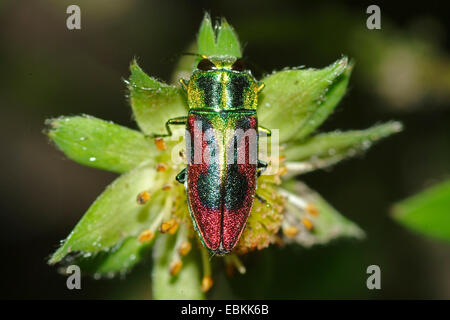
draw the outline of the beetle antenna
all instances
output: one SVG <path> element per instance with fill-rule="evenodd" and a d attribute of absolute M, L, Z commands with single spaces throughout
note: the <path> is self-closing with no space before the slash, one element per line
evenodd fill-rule
<path fill-rule="evenodd" d="M 252 70 L 259 74 L 257 75 L 262 75 L 267 74 L 267 70 L 262 67 L 258 64 L 246 57 L 242 57 L 242 58 L 245 62 L 245 64 Z"/>
<path fill-rule="evenodd" d="M 196 56 L 203 59 L 206 59 L 207 57 L 206 55 L 195 53 L 188 52 L 184 52 L 180 54 L 183 55 L 187 55 Z"/>
<path fill-rule="evenodd" d="M 167 62 L 176 62 L 180 57 L 188 55 L 193 56 L 195 56 L 201 59 L 207 58 L 207 56 L 195 53 L 187 52 L 183 52 L 181 53 L 173 54 L 173 55 L 163 58 L 162 61 Z"/>

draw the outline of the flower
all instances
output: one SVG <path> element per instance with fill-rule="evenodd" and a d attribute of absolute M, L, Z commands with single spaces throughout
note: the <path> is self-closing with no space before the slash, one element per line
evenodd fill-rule
<path fill-rule="evenodd" d="M 165 124 L 168 119 L 186 115 L 188 108 L 185 93 L 180 87 L 163 83 L 149 76 L 133 61 L 130 68 L 131 75 L 128 81 L 129 99 L 140 132 L 86 115 L 48 119 L 48 135 L 60 150 L 73 160 L 85 165 L 115 172 L 121 174 L 96 200 L 50 259 L 49 263 L 78 264 L 84 273 L 92 273 L 96 278 L 126 273 L 153 250 L 153 293 L 155 298 L 201 298 L 214 284 L 209 253 L 201 244 L 192 224 L 187 205 L 184 186 L 176 182 L 175 177 L 186 166 L 182 127 L 169 138 L 151 138 L 152 133 L 165 133 Z M 303 173 L 327 167 L 367 149 L 376 141 L 401 130 L 401 123 L 390 122 L 364 130 L 315 134 L 316 130 L 329 116 L 345 93 L 352 67 L 347 58 L 343 57 L 324 69 L 291 68 L 270 74 L 261 79 L 266 87 L 259 97 L 258 112 L 259 123 L 268 128 L 280 129 L 278 133 L 280 148 L 278 155 L 271 144 L 261 150 L 261 157 L 269 163 L 268 174 L 264 174 L 257 180 L 257 195 L 245 229 L 234 251 L 223 257 L 228 274 L 235 270 L 245 274 L 245 268 L 239 257 L 253 250 L 261 250 L 272 244 L 295 243 L 306 246 L 327 242 L 338 237 L 363 237 L 363 230 L 341 215 L 316 193 L 293 178 Z M 197 40 L 197 53 L 209 56 L 241 56 L 241 48 L 235 32 L 224 19 L 213 29 L 210 17 L 206 15 L 201 25 Z M 189 77 L 195 58 L 190 56 L 182 59 L 175 74 L 179 77 Z"/>

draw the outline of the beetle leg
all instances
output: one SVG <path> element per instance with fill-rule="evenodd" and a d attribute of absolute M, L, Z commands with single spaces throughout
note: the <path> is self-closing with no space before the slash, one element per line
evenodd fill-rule
<path fill-rule="evenodd" d="M 167 133 L 165 134 L 152 134 L 147 136 L 153 138 L 162 137 L 168 137 L 172 135 L 172 132 L 170 128 L 171 125 L 185 125 L 187 121 L 187 117 L 185 116 L 182 116 L 178 117 L 172 118 L 167 121 L 165 125 Z"/>
<path fill-rule="evenodd" d="M 179 81 L 184 91 L 187 91 L 188 85 L 188 83 L 189 81 L 182 78 L 181 77 Z"/>
<path fill-rule="evenodd" d="M 259 200 L 261 203 L 266 204 L 267 202 L 268 201 L 256 193 L 255 194 L 255 198 Z"/>
<path fill-rule="evenodd" d="M 263 89 L 265 86 L 264 82 L 263 84 L 262 82 L 257 88 L 257 93 L 260 93 Z"/>
<path fill-rule="evenodd" d="M 179 183 L 184 184 L 186 180 L 186 169 L 188 168 L 184 168 L 181 172 L 177 174 L 176 179 Z"/>
<path fill-rule="evenodd" d="M 261 160 L 258 160 L 257 169 L 257 177 L 261 176 L 261 175 L 267 168 L 268 164 L 265 162 Z"/>
<path fill-rule="evenodd" d="M 258 126 L 258 131 L 260 132 L 264 132 L 268 138 L 269 137 L 271 136 L 271 130 L 266 128 L 262 126 Z"/>

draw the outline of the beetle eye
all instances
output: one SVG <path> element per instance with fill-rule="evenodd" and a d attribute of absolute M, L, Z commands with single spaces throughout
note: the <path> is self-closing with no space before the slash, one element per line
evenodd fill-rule
<path fill-rule="evenodd" d="M 243 59 L 237 59 L 233 64 L 231 67 L 232 70 L 239 71 L 243 71 L 247 69 Z"/>
<path fill-rule="evenodd" d="M 208 59 L 203 59 L 198 63 L 197 67 L 199 70 L 206 71 L 212 70 L 216 68 L 216 67 L 213 62 L 212 62 Z"/>

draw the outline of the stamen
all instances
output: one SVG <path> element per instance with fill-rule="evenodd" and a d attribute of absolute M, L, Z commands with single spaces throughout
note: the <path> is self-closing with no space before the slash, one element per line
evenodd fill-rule
<path fill-rule="evenodd" d="M 287 168 L 289 173 L 291 173 L 291 172 L 296 174 L 305 173 L 315 169 L 315 165 L 309 162 L 286 162 L 285 164 Z"/>
<path fill-rule="evenodd" d="M 191 243 L 188 241 L 186 241 L 182 243 L 179 248 L 178 251 L 180 255 L 181 256 L 186 256 L 190 251 L 192 247 Z"/>
<path fill-rule="evenodd" d="M 165 221 L 161 224 L 159 230 L 161 233 L 165 233 L 170 232 L 168 233 L 173 234 L 177 231 L 178 227 L 178 222 L 175 220 L 177 219 L 172 218 L 172 219 Z"/>
<path fill-rule="evenodd" d="M 203 272 L 203 277 L 202 281 L 201 288 L 203 292 L 206 292 L 210 290 L 213 284 L 213 280 L 211 276 L 211 267 L 210 263 L 209 256 L 207 249 L 202 246 L 201 249 L 202 258 Z"/>
<path fill-rule="evenodd" d="M 231 264 L 237 269 L 240 274 L 244 274 L 246 273 L 246 269 L 245 267 L 239 258 L 236 254 L 231 254 L 227 256 L 226 257 L 226 261 Z"/>
<path fill-rule="evenodd" d="M 177 259 L 173 261 L 172 261 L 170 265 L 170 274 L 173 276 L 177 275 L 181 269 L 183 265 L 183 262 L 181 260 Z"/>
<path fill-rule="evenodd" d="M 169 234 L 173 235 L 174 234 L 177 232 L 179 225 L 179 224 L 176 220 L 174 224 L 169 230 L 168 229 Z"/>
<path fill-rule="evenodd" d="M 172 201 L 171 197 L 166 197 L 163 209 L 162 209 L 158 215 L 152 223 L 149 229 L 150 230 L 155 231 L 164 219 L 169 217 L 172 207 Z"/>
<path fill-rule="evenodd" d="M 163 138 L 162 137 L 158 137 L 154 139 L 154 142 L 158 150 L 166 150 L 166 146 Z"/>
<path fill-rule="evenodd" d="M 282 189 L 280 189 L 279 192 L 282 196 L 286 197 L 290 202 L 299 208 L 305 210 L 307 206 L 307 203 L 301 198 L 297 196 L 295 196 L 289 193 Z"/>
<path fill-rule="evenodd" d="M 299 233 L 299 229 L 297 227 L 293 226 L 285 226 L 287 227 L 283 227 L 283 232 L 287 237 L 292 238 L 293 238 Z"/>
<path fill-rule="evenodd" d="M 213 279 L 209 276 L 205 277 L 203 277 L 201 287 L 202 291 L 205 292 L 209 291 L 213 285 Z"/>
<path fill-rule="evenodd" d="M 313 225 L 312 221 L 307 218 L 302 218 L 301 221 L 305 227 L 309 230 L 312 230 L 313 229 Z"/>
<path fill-rule="evenodd" d="M 147 191 L 142 191 L 137 195 L 137 199 L 136 199 L 138 204 L 143 205 L 148 202 L 148 201 L 151 197 L 151 194 Z"/>
<path fill-rule="evenodd" d="M 164 163 L 159 163 L 156 165 L 156 169 L 159 173 L 160 172 L 164 171 L 168 169 L 168 165 Z"/>
<path fill-rule="evenodd" d="M 150 242 L 154 237 L 154 233 L 152 230 L 148 229 L 145 229 L 147 230 L 142 231 L 138 238 L 138 241 L 142 243 L 146 242 Z"/>
<path fill-rule="evenodd" d="M 317 207 L 313 204 L 312 203 L 308 203 L 305 209 L 305 211 L 314 216 L 318 216 L 319 215 L 319 211 Z"/>

